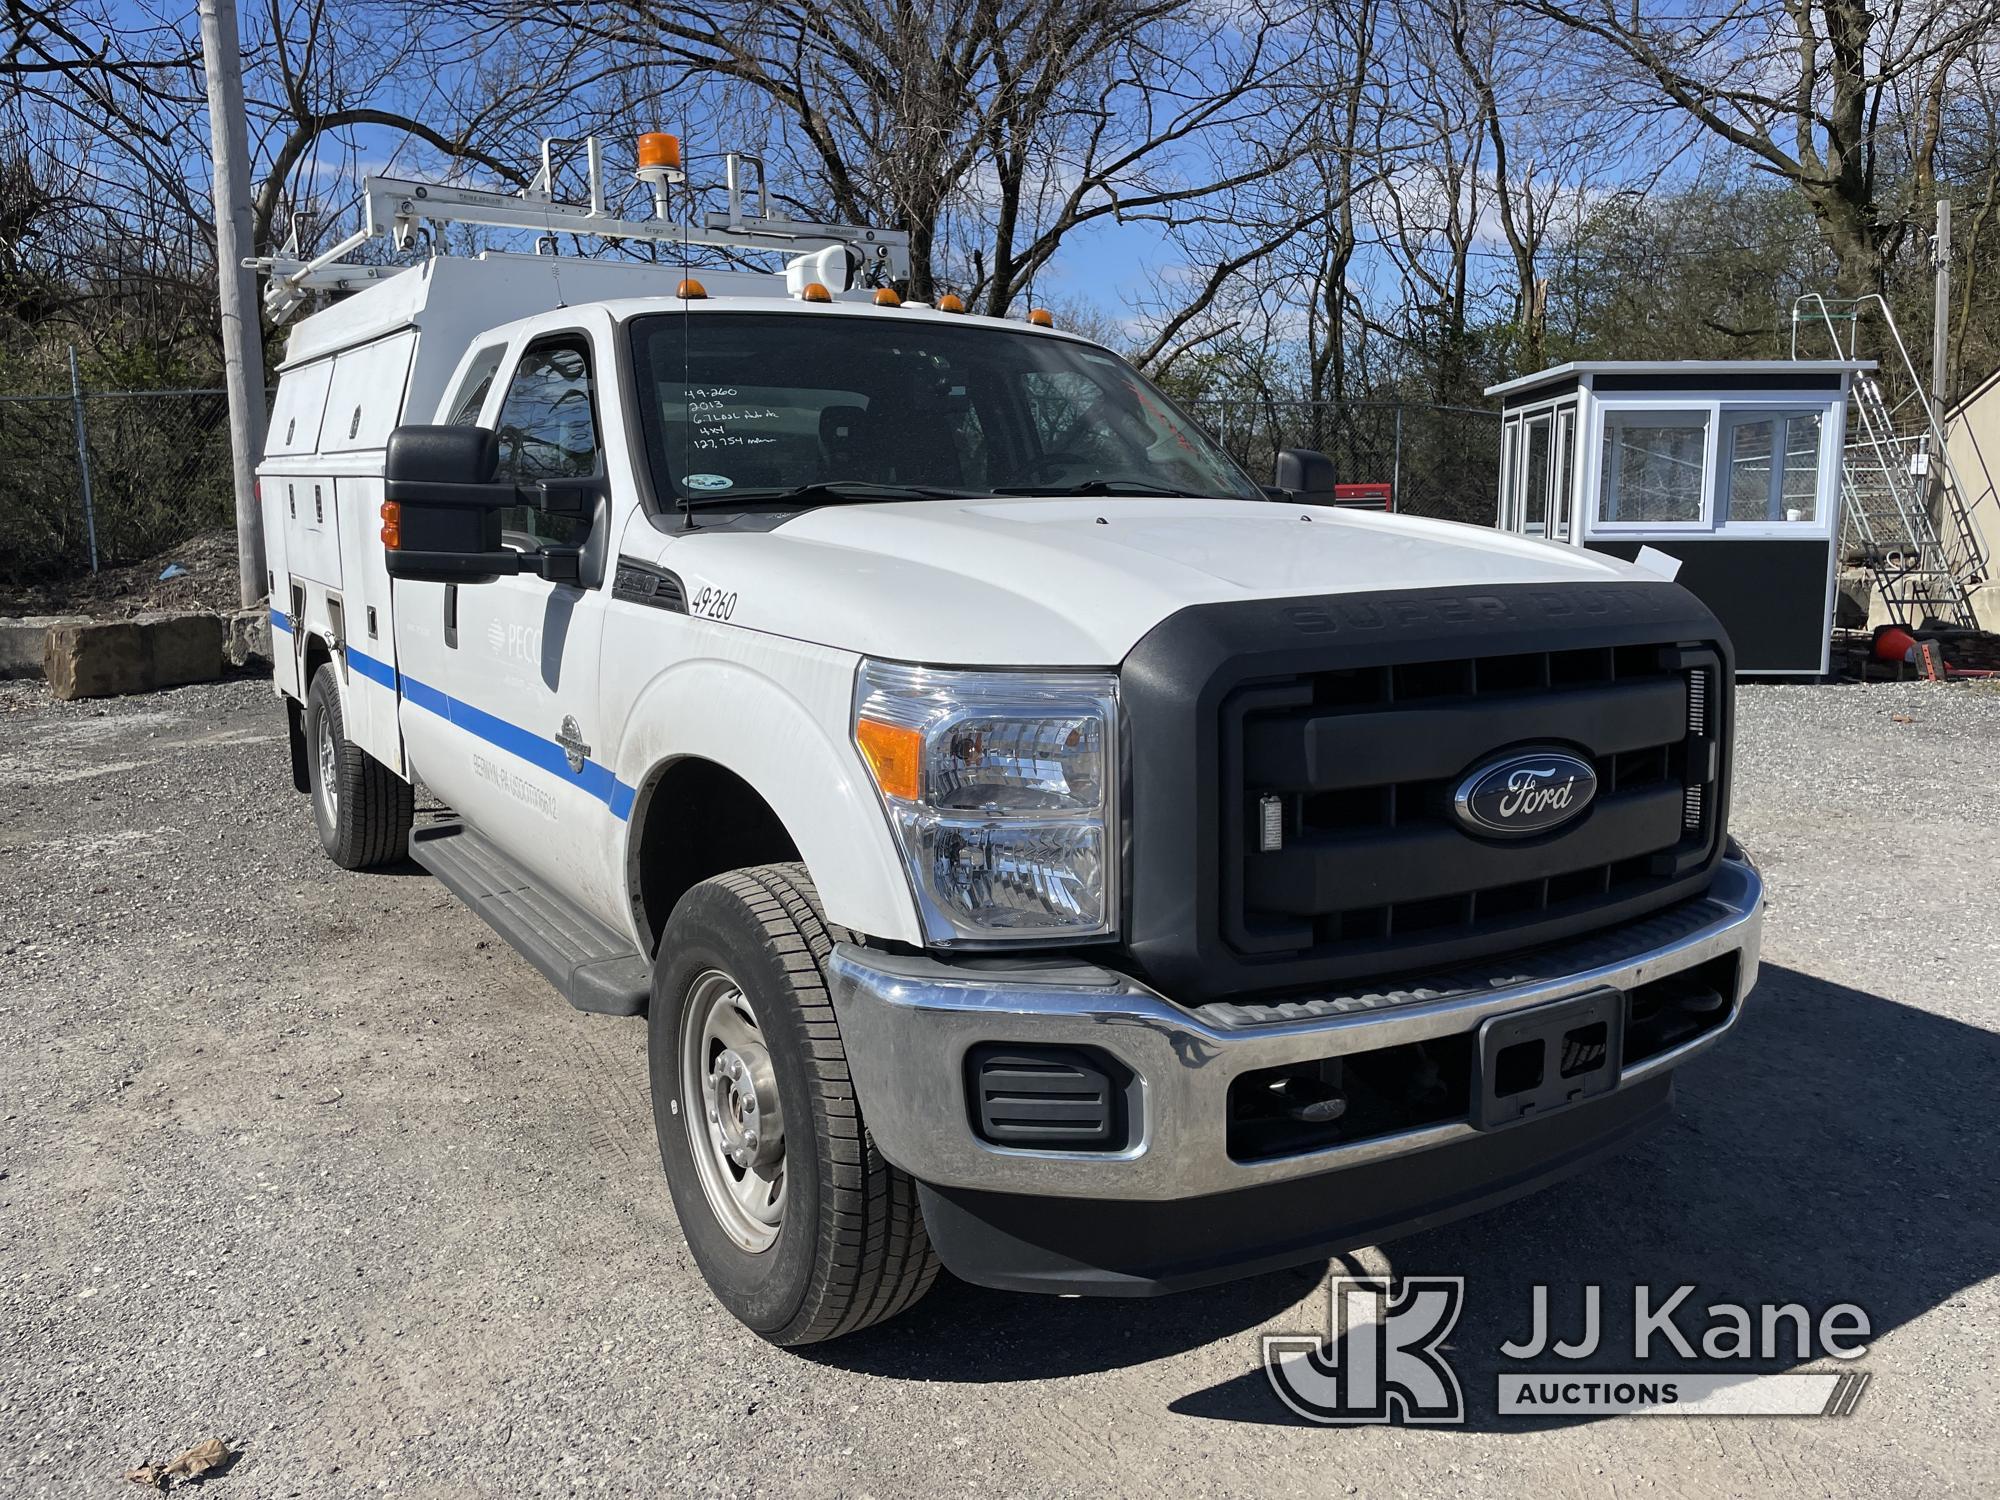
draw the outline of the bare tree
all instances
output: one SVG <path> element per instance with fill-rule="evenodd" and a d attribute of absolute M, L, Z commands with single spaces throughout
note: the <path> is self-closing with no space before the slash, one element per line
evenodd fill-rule
<path fill-rule="evenodd" d="M 1761 168 L 1791 183 L 1807 198 L 1838 259 L 1840 284 L 1850 296 L 1882 289 L 1890 256 L 1913 220 L 1914 188 L 1931 169 L 1938 143 L 1938 113 L 1924 106 L 1941 102 L 1968 77 L 1977 50 L 1994 36 L 1992 0 L 1786 0 L 1770 5 L 1746 5 L 1740 0 L 1682 0 L 1649 8 L 1639 0 L 1507 0 L 1518 9 L 1546 18 L 1597 44 L 1601 57 L 1619 64 L 1621 80 L 1633 102 L 1682 114 L 1710 136 L 1750 155 Z M 1920 122 L 1903 160 L 1890 125 L 1900 115 Z"/>
<path fill-rule="evenodd" d="M 912 236 L 912 294 L 925 299 L 947 284 L 976 297 L 989 312 L 1004 312 L 1022 297 L 1068 236 L 1091 224 L 1148 219 L 1175 231 L 1208 200 L 1255 181 L 1294 158 L 1299 148 L 1293 116 L 1272 109 L 1305 34 L 1295 10 L 1266 12 L 1259 3 L 1218 14 L 1187 0 L 960 0 L 882 7 L 869 0 L 725 0 L 700 10 L 648 0 L 565 0 L 525 26 L 595 40 L 609 58 L 625 58 L 685 113 L 696 97 L 706 118 L 725 122 L 732 137 L 790 166 L 794 207 L 844 219 L 888 222 Z M 479 0 L 438 0 L 458 15 L 496 24 L 510 15 Z"/>
<path fill-rule="evenodd" d="M 1561 37 L 1537 18 L 1506 10 L 1500 0 L 1425 0 L 1472 92 L 1486 139 L 1486 173 L 1490 199 L 1514 272 L 1514 321 L 1522 367 L 1539 369 L 1547 363 L 1548 247 L 1566 207 L 1573 212 L 1612 154 L 1632 148 L 1629 114 L 1609 104 L 1595 88 L 1582 98 L 1572 91 L 1577 72 L 1559 63 Z"/>

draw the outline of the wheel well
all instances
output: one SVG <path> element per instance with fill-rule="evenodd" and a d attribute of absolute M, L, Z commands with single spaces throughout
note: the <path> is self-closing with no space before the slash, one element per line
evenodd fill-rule
<path fill-rule="evenodd" d="M 674 906 L 693 885 L 731 869 L 800 859 L 797 848 L 779 817 L 750 784 L 715 762 L 691 758 L 670 763 L 647 788 L 634 814 L 643 820 L 635 848 L 634 906 L 654 949 Z"/>
<path fill-rule="evenodd" d="M 331 651 L 325 640 L 317 634 L 310 634 L 307 638 L 300 686 L 302 698 L 310 691 L 312 680 L 319 666 L 332 660 Z"/>

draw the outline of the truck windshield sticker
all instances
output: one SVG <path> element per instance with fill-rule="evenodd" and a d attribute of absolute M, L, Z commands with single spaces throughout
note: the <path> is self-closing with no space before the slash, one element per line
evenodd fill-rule
<path fill-rule="evenodd" d="M 692 427 L 691 449 L 698 452 L 734 448 L 769 446 L 779 441 L 776 437 L 756 431 L 754 424 L 779 422 L 779 413 L 773 407 L 746 399 L 738 386 L 690 386 L 686 393 L 688 419 Z M 691 486 L 702 476 L 689 476 Z M 743 430 L 746 424 L 752 424 L 749 432 Z"/>
<path fill-rule="evenodd" d="M 698 473 L 685 476 L 684 483 L 690 490 L 707 491 L 719 491 L 731 488 L 734 482 L 726 476 L 708 473 Z"/>

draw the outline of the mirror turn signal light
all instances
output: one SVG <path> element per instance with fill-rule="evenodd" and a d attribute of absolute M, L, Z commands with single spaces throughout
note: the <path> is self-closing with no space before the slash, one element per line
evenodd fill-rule
<path fill-rule="evenodd" d="M 385 548 L 396 549 L 401 547 L 400 520 L 400 504 L 395 501 L 384 501 L 379 508 L 381 521 L 380 538 Z"/>
<path fill-rule="evenodd" d="M 917 729 L 864 718 L 857 721 L 855 737 L 877 785 L 885 795 L 905 801 L 917 801 L 921 791 L 921 763 L 923 734 Z"/>

